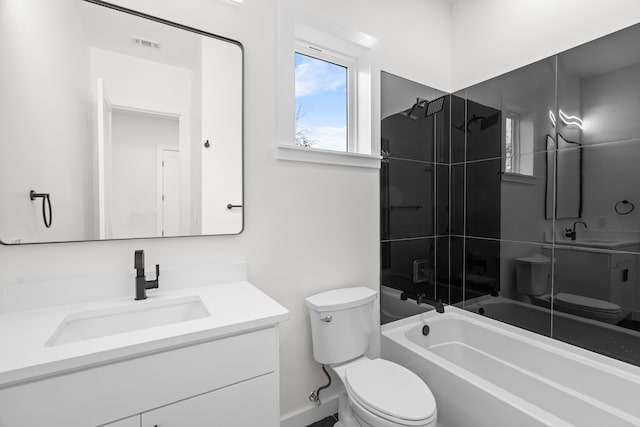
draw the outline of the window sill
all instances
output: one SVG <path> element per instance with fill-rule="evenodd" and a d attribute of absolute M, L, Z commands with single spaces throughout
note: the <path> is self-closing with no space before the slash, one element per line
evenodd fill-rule
<path fill-rule="evenodd" d="M 509 182 L 521 184 L 532 185 L 536 184 L 536 177 L 531 175 L 526 175 L 514 173 L 510 173 L 502 172 L 501 178 L 503 182 Z"/>
<path fill-rule="evenodd" d="M 290 145 L 278 145 L 276 149 L 276 159 L 283 160 L 304 162 L 356 167 L 379 169 L 382 157 L 378 155 L 346 152 L 340 152 L 329 150 L 309 148 Z"/>

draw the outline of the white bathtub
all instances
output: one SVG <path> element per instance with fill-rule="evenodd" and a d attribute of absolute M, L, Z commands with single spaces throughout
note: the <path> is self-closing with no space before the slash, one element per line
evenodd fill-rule
<path fill-rule="evenodd" d="M 637 345 L 640 341 L 640 332 L 610 324 L 562 312 L 555 310 L 553 316 L 553 338 L 635 365 L 640 367 L 640 352 Z M 470 304 L 465 304 L 465 310 L 477 312 L 482 308 L 485 316 L 544 335 L 548 336 L 551 328 L 551 322 L 550 313 L 548 309 L 500 297 L 492 297 Z"/>
<path fill-rule="evenodd" d="M 487 318 L 452 307 L 447 307 L 444 315 L 433 311 L 390 323 L 382 326 L 382 357 L 405 366 L 416 373 L 428 384 L 437 400 L 439 427 L 474 427 L 549 426 L 609 427 L 640 426 L 640 368 L 630 365 Z M 425 323 L 430 327 L 430 334 L 423 337 L 422 328 Z"/>

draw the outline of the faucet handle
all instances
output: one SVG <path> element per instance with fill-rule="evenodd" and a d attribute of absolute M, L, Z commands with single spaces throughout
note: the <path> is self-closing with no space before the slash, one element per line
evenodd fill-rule
<path fill-rule="evenodd" d="M 134 253 L 134 268 L 137 269 L 141 268 L 143 269 L 145 265 L 144 251 L 142 250 L 136 250 Z"/>

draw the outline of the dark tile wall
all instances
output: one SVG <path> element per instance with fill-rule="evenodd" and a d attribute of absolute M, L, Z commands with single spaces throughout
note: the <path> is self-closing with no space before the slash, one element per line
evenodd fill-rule
<path fill-rule="evenodd" d="M 449 184 L 450 180 L 449 123 L 450 97 L 444 93 L 383 72 L 381 80 L 383 99 L 383 117 L 381 125 L 382 147 L 381 188 L 381 286 L 398 291 L 394 293 L 386 292 L 382 295 L 394 295 L 395 300 L 388 304 L 384 303 L 382 320 L 402 317 L 402 313 L 397 313 L 397 306 L 401 312 L 403 306 L 416 305 L 415 296 L 423 293 L 431 299 L 439 298 L 448 302 L 449 261 Z M 441 111 L 428 116 L 425 102 L 420 105 L 421 100 L 432 101 L 446 95 Z M 402 304 L 398 302 L 400 292 L 405 292 L 409 299 Z M 415 312 L 415 307 L 407 307 L 406 314 Z"/>
<path fill-rule="evenodd" d="M 633 41 L 640 40 L 640 24 L 630 28 L 447 96 L 448 114 L 439 114 L 432 120 L 411 120 L 401 115 L 414 102 L 407 98 L 404 109 L 383 119 L 383 164 L 381 188 L 381 213 L 382 285 L 391 289 L 426 294 L 474 312 L 640 366 L 640 199 L 636 188 L 640 187 L 640 124 L 640 64 L 631 53 L 638 50 Z M 527 269 L 537 263 L 539 291 L 535 296 L 523 290 Z M 604 314 L 585 313 L 565 303 L 567 295 L 597 306 Z M 382 85 L 409 85 L 415 92 L 415 84 L 383 72 Z M 609 62 L 594 61 L 601 54 L 611 55 Z M 581 129 L 571 116 L 584 120 Z"/>

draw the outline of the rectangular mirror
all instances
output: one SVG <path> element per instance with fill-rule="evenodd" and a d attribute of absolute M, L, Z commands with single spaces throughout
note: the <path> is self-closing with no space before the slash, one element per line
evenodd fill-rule
<path fill-rule="evenodd" d="M 91 0 L 0 0 L 0 94 L 0 242 L 10 244 L 203 235 L 236 234 L 243 230 L 243 49 L 241 43 L 102 2 Z"/>

